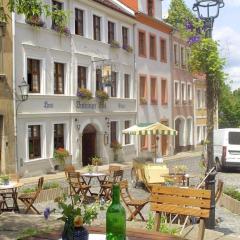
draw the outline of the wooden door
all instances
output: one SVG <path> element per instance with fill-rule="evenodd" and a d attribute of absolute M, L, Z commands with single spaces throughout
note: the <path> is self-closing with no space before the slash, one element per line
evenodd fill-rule
<path fill-rule="evenodd" d="M 87 166 L 88 164 L 92 164 L 90 159 L 96 155 L 96 131 L 94 127 L 90 125 L 85 128 L 85 129 L 82 136 L 82 164 L 83 166 Z"/>
<path fill-rule="evenodd" d="M 180 151 L 180 138 L 179 140 L 180 134 L 180 128 L 181 120 L 179 119 L 178 118 L 175 122 L 175 129 L 178 133 L 175 137 L 175 153 L 181 152 Z"/>

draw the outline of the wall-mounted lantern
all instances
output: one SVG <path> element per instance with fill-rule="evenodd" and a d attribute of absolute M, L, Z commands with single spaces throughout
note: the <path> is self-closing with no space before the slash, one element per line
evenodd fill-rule
<path fill-rule="evenodd" d="M 104 134 L 104 144 L 107 145 L 108 145 L 109 141 L 109 135 L 106 131 Z"/>

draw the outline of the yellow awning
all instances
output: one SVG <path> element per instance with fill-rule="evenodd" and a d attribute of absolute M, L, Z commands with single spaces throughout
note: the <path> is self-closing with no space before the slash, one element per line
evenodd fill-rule
<path fill-rule="evenodd" d="M 154 123 L 143 123 L 136 125 L 130 127 L 122 131 L 123 134 L 138 135 L 174 135 L 172 136 L 177 135 L 177 131 L 165 125 L 158 122 Z"/>

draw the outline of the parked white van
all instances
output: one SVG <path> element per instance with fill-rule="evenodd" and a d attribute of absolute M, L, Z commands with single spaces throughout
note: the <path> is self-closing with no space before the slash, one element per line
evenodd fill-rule
<path fill-rule="evenodd" d="M 240 129 L 238 128 L 225 128 L 227 129 L 222 129 L 214 130 L 214 157 L 216 164 L 217 170 L 220 171 L 225 168 L 232 167 L 240 167 Z"/>

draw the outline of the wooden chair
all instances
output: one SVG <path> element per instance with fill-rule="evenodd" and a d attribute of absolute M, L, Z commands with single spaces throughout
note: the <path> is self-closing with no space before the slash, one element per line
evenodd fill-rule
<path fill-rule="evenodd" d="M 33 204 L 34 204 L 35 201 L 39 195 L 42 189 L 43 184 L 44 180 L 43 176 L 42 178 L 41 176 L 38 181 L 38 185 L 36 191 L 37 192 L 29 193 L 22 194 L 17 198 L 22 201 L 27 208 L 26 207 L 25 213 L 28 213 L 29 210 L 32 209 L 30 210 L 37 212 L 35 213 L 40 214 L 40 212 L 35 208 Z"/>
<path fill-rule="evenodd" d="M 161 214 L 164 213 L 176 214 L 180 215 L 189 216 L 199 217 L 200 219 L 198 235 L 197 240 L 203 240 L 204 236 L 205 226 L 205 219 L 209 217 L 210 211 L 210 207 L 211 191 L 207 190 L 184 188 L 172 187 L 156 186 L 158 185 L 152 187 L 152 193 L 150 201 L 151 201 L 151 210 L 156 212 L 155 221 L 155 230 L 158 231 L 160 227 L 161 219 Z"/>
<path fill-rule="evenodd" d="M 68 173 L 71 172 L 75 172 L 76 170 L 74 166 L 70 164 L 68 165 L 66 165 L 64 169 L 66 178 L 68 178 Z"/>
<path fill-rule="evenodd" d="M 217 204 L 223 192 L 223 185 L 224 185 L 222 180 L 218 180 L 217 189 L 215 195 L 215 204 Z"/>
<path fill-rule="evenodd" d="M 82 178 L 80 173 L 78 172 L 68 172 L 68 179 L 70 187 L 70 194 L 71 198 L 76 195 L 82 195 L 82 201 L 88 200 L 87 199 L 87 194 L 91 187 L 91 186 L 86 184 L 85 180 Z"/>
<path fill-rule="evenodd" d="M 126 180 L 124 180 L 120 182 L 121 193 L 121 197 L 126 206 L 130 213 L 130 215 L 128 219 L 128 221 L 136 220 L 136 216 L 138 215 L 140 216 L 142 221 L 146 221 L 145 220 L 141 212 L 141 211 L 143 208 L 149 201 L 148 199 L 146 200 L 137 200 L 132 198 L 129 192 L 128 187 L 128 181 Z"/>
<path fill-rule="evenodd" d="M 113 184 L 117 183 L 121 181 L 122 181 L 123 177 L 123 175 L 124 171 L 122 170 L 116 170 L 113 172 L 113 176 L 112 179 L 107 179 L 103 182 L 100 185 L 100 190 L 99 195 L 104 197 L 107 200 L 111 200 L 111 192 Z"/>
<path fill-rule="evenodd" d="M 2 213 L 2 209 L 4 202 L 3 200 L 0 200 L 0 215 Z"/>

